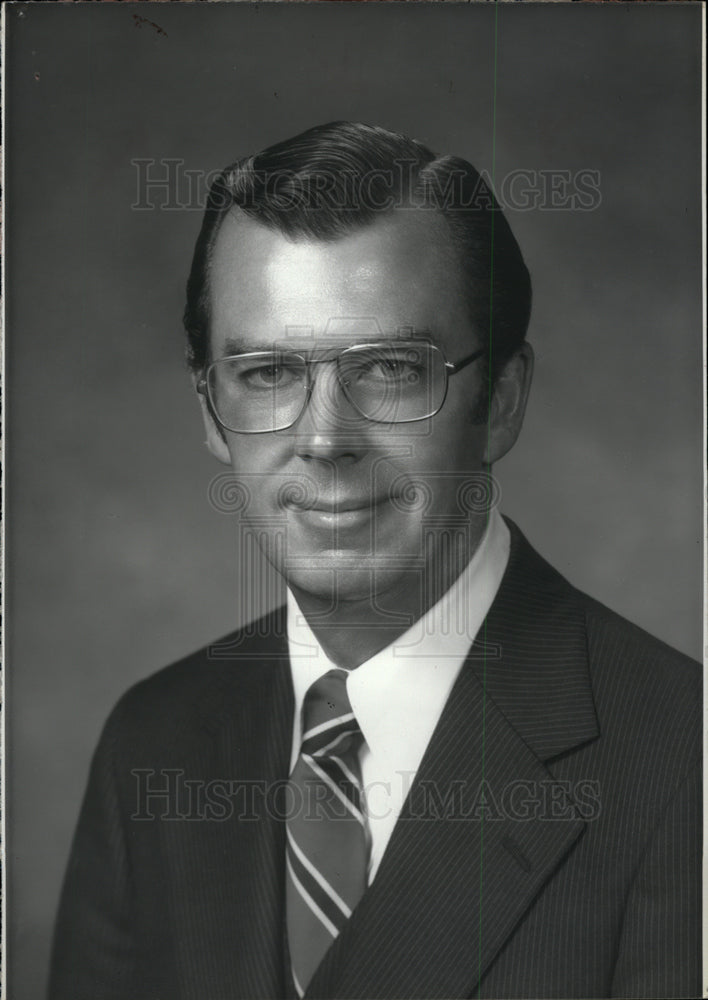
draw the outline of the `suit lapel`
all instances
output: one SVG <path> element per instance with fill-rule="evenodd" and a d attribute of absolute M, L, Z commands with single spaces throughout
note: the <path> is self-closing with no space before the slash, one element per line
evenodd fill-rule
<path fill-rule="evenodd" d="M 375 880 L 313 978 L 307 997 L 467 997 L 476 991 L 482 977 L 535 898 L 574 845 L 586 826 L 571 803 L 552 787 L 552 777 L 544 762 L 597 736 L 597 724 L 588 680 L 583 613 L 569 585 L 535 554 L 512 523 L 512 548 L 509 565 L 495 602 L 461 672 L 426 753 Z"/>

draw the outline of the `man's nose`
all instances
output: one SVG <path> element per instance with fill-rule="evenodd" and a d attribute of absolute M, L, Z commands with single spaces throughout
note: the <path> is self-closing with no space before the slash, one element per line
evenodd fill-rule
<path fill-rule="evenodd" d="M 335 362 L 322 362 L 313 366 L 311 370 L 311 390 L 308 404 L 292 431 L 295 438 L 295 452 L 305 460 L 319 459 L 326 461 L 357 460 L 367 449 L 367 422 L 348 401 L 339 381 Z"/>

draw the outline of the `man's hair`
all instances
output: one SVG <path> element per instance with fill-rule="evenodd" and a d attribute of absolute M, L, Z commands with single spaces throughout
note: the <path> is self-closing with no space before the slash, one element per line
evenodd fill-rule
<path fill-rule="evenodd" d="M 188 281 L 184 319 L 188 340 L 187 361 L 194 372 L 201 372 L 209 360 L 210 266 L 220 226 L 233 206 L 263 225 L 294 240 L 304 237 L 330 243 L 369 225 L 398 208 L 421 208 L 435 211 L 446 220 L 452 246 L 461 267 L 471 325 L 488 351 L 491 382 L 524 340 L 530 315 L 531 281 L 517 242 L 488 184 L 469 162 L 454 156 L 438 157 L 420 142 L 376 126 L 342 121 L 318 126 L 228 166 L 212 183 Z"/>

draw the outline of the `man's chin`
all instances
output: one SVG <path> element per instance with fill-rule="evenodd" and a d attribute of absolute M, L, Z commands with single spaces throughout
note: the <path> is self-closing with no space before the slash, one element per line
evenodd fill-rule
<path fill-rule="evenodd" d="M 377 598 L 395 586 L 401 574 L 400 566 L 395 568 L 383 556 L 361 555 L 347 559 L 339 552 L 336 559 L 328 558 L 330 553 L 323 553 L 318 557 L 305 557 L 284 570 L 285 579 L 297 598 L 299 594 L 327 605 L 333 611 L 338 605 L 363 602 L 367 604 L 377 603 Z"/>

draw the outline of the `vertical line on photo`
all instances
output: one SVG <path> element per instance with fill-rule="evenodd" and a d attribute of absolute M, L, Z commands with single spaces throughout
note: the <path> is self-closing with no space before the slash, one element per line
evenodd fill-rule
<path fill-rule="evenodd" d="M 703 988 L 703 997 L 708 997 L 708 851 L 704 851 L 702 869 L 702 902 Z M 708 315 L 708 288 L 706 276 L 707 254 L 707 241 L 706 190 L 704 184 L 702 192 L 702 209 L 701 244 L 703 264 L 702 271 L 702 313 L 703 331 L 705 331 Z M 708 588 L 704 587 L 703 602 L 703 638 L 702 661 L 704 668 L 703 701 L 703 732 L 708 735 L 708 684 L 706 670 L 708 663 Z M 702 76 L 701 108 L 701 175 L 706 178 L 706 81 L 704 72 Z M 703 368 L 704 376 L 703 389 L 703 427 L 707 426 L 708 414 L 707 376 L 708 370 L 708 343 L 703 337 Z M 708 439 L 703 435 L 703 475 L 704 499 L 708 494 Z M 708 831 L 708 765 L 704 768 L 703 829 Z M 702 23 L 701 42 L 703 69 L 706 64 L 706 4 L 702 8 Z M 703 533 L 703 567 L 708 566 L 708 532 Z M 704 746 L 704 764 L 708 762 Z"/>
<path fill-rule="evenodd" d="M 487 420 L 487 446 L 489 450 L 491 435 L 492 387 L 491 389 L 493 338 L 494 236 L 495 209 L 492 209 L 490 240 L 489 330 L 488 349 L 487 384 L 488 415 Z M 498 0 L 494 2 L 493 76 L 492 97 L 492 146 L 491 175 L 492 193 L 495 198 L 496 114 L 497 88 L 498 21 Z M 482 922 L 484 861 L 484 810 L 480 820 L 480 849 L 478 917 L 478 972 L 477 995 L 481 995 L 483 927 Z M 486 775 L 486 681 L 487 659 L 487 615 L 483 623 L 482 690 L 481 780 L 483 785 Z M 487 498 L 485 531 L 488 526 L 490 506 Z"/>
<path fill-rule="evenodd" d="M 7 784 L 6 723 L 6 661 L 7 638 L 6 585 L 0 588 L 0 617 L 4 626 L 0 635 L 0 742 L 0 954 L 4 957 L 0 964 L 0 996 L 7 997 L 7 855 L 6 851 L 7 833 L 5 800 Z M 7 230 L 6 225 L 6 171 L 7 102 L 3 101 L 0 107 L 0 133 L 5 144 L 0 157 L 0 188 L 5 195 L 0 201 L 0 386 L 6 387 L 5 352 L 6 310 L 6 262 L 5 243 Z M 6 522 L 6 438 L 6 403 L 0 394 L 0 471 L 4 473 L 0 477 L 0 577 L 5 584 Z M 0 61 L 0 93 L 6 95 L 6 51 L 7 8 L 4 4 L 0 16 L 0 39 L 3 57 Z"/>

